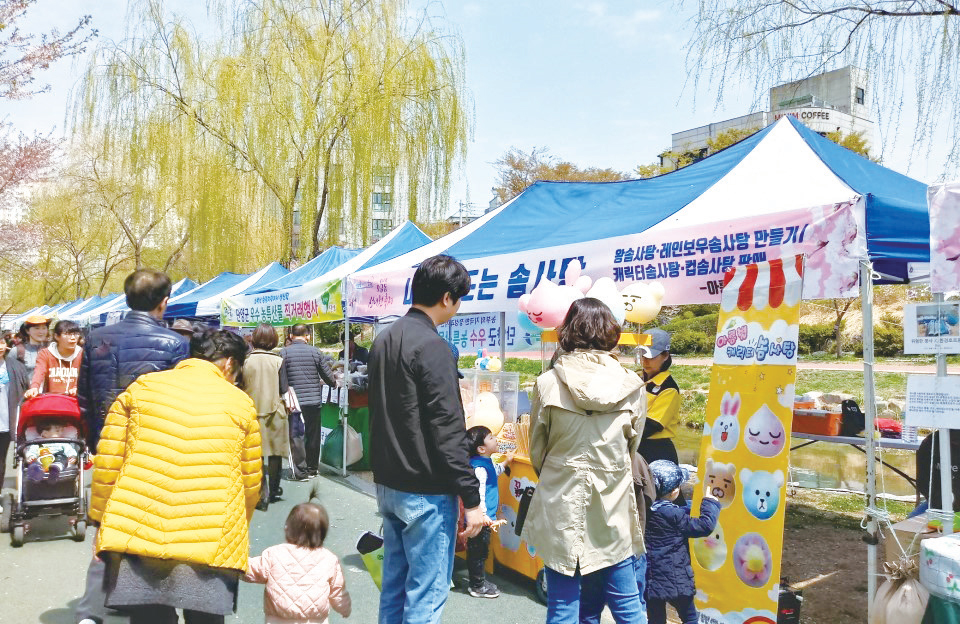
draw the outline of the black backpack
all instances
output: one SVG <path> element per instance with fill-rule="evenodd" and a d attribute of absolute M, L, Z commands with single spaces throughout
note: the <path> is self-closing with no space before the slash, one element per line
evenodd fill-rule
<path fill-rule="evenodd" d="M 842 417 L 839 435 L 849 437 L 861 435 L 865 428 L 865 416 L 856 401 L 848 399 L 841 402 L 841 409 Z"/>

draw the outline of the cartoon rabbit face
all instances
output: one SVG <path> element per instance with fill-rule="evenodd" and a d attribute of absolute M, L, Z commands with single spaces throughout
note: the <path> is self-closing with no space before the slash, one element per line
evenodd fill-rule
<path fill-rule="evenodd" d="M 740 428 L 738 416 L 741 402 L 739 393 L 732 394 L 725 392 L 721 401 L 721 413 L 714 422 L 711 430 L 712 444 L 717 450 L 732 451 L 737 447 L 740 435 Z"/>

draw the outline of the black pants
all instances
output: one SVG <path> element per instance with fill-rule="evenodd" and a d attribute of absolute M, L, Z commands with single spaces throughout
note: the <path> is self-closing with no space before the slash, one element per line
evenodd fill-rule
<path fill-rule="evenodd" d="M 667 602 L 675 608 L 680 619 L 683 624 L 697 624 L 698 620 L 698 613 L 695 607 L 694 600 L 694 596 L 680 596 L 667 601 L 659 599 L 646 598 L 647 610 L 648 624 L 667 624 L 666 606 Z"/>
<path fill-rule="evenodd" d="M 318 468 L 321 450 L 321 405 L 314 405 L 310 406 L 302 405 L 302 410 L 305 426 L 305 448 L 306 456 L 305 461 L 307 469 L 315 472 Z"/>
<path fill-rule="evenodd" d="M 490 540 L 492 531 L 490 527 L 484 527 L 478 535 L 467 540 L 466 555 L 470 587 L 475 588 L 481 587 L 485 581 L 485 562 L 488 556 Z"/>
<path fill-rule="evenodd" d="M 130 615 L 130 624 L 177 624 L 179 619 L 175 608 L 163 605 L 150 605 L 148 606 L 128 607 L 123 610 Z M 225 616 L 184 609 L 183 613 L 186 624 L 224 624 Z"/>
<path fill-rule="evenodd" d="M 288 430 L 290 446 L 290 457 L 292 477 L 296 479 L 306 476 L 307 469 L 306 460 L 306 454 L 304 440 L 304 436 L 294 436 L 294 419 L 293 415 L 288 421 Z M 294 417 L 299 419 L 302 416 L 298 415 Z"/>
<path fill-rule="evenodd" d="M 264 501 L 268 500 L 268 496 L 278 494 L 280 489 L 280 477 L 282 462 L 282 457 L 278 456 L 267 456 L 267 462 L 264 466 L 260 497 Z"/>
<path fill-rule="evenodd" d="M 9 431 L 0 433 L 0 489 L 2 489 L 5 476 L 5 472 L 7 464 L 7 455 L 11 439 L 11 435 Z"/>

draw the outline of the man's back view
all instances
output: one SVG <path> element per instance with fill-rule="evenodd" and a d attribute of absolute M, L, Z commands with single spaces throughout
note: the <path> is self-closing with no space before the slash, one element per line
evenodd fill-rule
<path fill-rule="evenodd" d="M 127 305 L 132 309 L 119 323 L 93 330 L 88 337 L 78 379 L 78 402 L 87 427 L 87 439 L 90 452 L 95 452 L 106 413 L 118 395 L 142 374 L 170 369 L 189 356 L 189 343 L 180 335 L 164 327 L 162 321 L 172 283 L 167 275 L 159 271 L 148 269 L 141 269 L 129 274 L 124 283 Z M 78 603 L 77 616 L 81 624 L 102 622 L 105 611 L 102 584 L 104 564 L 95 558 L 88 569 L 86 592 Z"/>

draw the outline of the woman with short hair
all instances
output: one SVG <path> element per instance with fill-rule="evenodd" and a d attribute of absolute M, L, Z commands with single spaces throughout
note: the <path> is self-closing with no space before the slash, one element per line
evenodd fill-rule
<path fill-rule="evenodd" d="M 261 454 L 266 462 L 258 509 L 266 511 L 269 504 L 280 500 L 283 492 L 280 483 L 282 458 L 289 454 L 289 442 L 287 413 L 282 398 L 287 388 L 281 388 L 280 373 L 282 358 L 274 351 L 279 341 L 277 330 L 268 323 L 260 323 L 252 333 L 252 350 L 248 355 L 243 368 L 245 390 L 253 400 L 257 413 L 261 435 Z"/>
<path fill-rule="evenodd" d="M 551 369 L 537 378 L 531 402 L 530 460 L 540 479 L 522 532 L 545 564 L 548 600 L 547 624 L 579 622 L 581 584 L 601 584 L 604 588 L 604 598 L 618 624 L 645 622 L 638 586 L 639 565 L 636 556 L 645 553 L 633 484 L 631 455 L 639 441 L 645 415 L 644 385 L 635 372 L 624 369 L 614 353 L 621 330 L 607 306 L 593 297 L 575 300 L 557 334 L 562 352 Z"/>
<path fill-rule="evenodd" d="M 187 624 L 220 623 L 235 610 L 238 582 L 246 569 L 249 547 L 249 522 L 258 499 L 261 477 L 260 434 L 253 401 L 234 384 L 245 361 L 246 345 L 242 338 L 226 330 L 196 332 L 191 341 L 191 358 L 181 361 L 174 369 L 141 375 L 118 397 L 109 410 L 96 452 L 89 515 L 98 526 L 97 552 L 106 562 L 107 607 L 124 609 L 133 624 L 177 622 L 176 608 L 183 609 Z"/>

